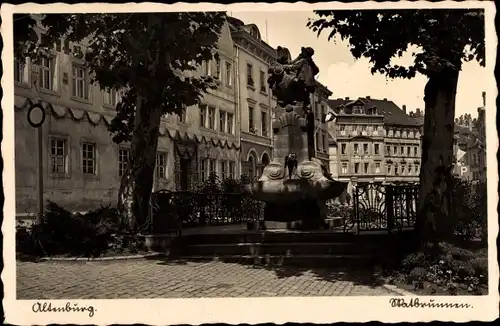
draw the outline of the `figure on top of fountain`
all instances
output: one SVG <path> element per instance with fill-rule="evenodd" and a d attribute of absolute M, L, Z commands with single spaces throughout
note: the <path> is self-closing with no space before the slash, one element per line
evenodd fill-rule
<path fill-rule="evenodd" d="M 302 102 L 305 109 L 309 104 L 309 94 L 314 93 L 315 81 L 314 77 L 319 73 L 319 69 L 313 60 L 314 50 L 309 47 L 302 47 L 301 52 L 296 59 L 292 61 L 290 53 L 288 49 L 281 47 L 277 47 L 277 61 L 269 67 L 269 74 L 268 83 L 275 96 L 277 97 L 278 103 L 281 107 L 285 107 L 290 104 L 294 105 L 298 102 Z"/>

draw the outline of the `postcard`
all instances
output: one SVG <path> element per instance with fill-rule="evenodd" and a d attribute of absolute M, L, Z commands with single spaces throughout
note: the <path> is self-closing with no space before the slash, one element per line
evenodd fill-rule
<path fill-rule="evenodd" d="M 494 75 L 497 41 L 494 25 L 495 5 L 487 1 L 311 3 L 159 4 L 155 3 L 93 4 L 2 4 L 3 120 L 2 158 L 4 163 L 3 281 L 6 322 L 13 324 L 108 324 L 297 323 L 452 321 L 490 321 L 499 317 L 497 247 L 498 222 L 496 105 L 497 89 Z"/>

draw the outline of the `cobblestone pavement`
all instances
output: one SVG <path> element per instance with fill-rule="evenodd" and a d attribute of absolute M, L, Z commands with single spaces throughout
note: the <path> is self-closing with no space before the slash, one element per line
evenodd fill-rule
<path fill-rule="evenodd" d="M 301 269 L 289 267 L 274 269 L 219 262 L 205 262 L 201 263 L 189 262 L 179 263 L 156 260 L 127 260 L 129 261 L 95 262 L 17 262 L 17 299 L 101 299 L 148 298 L 211 297 L 251 297 L 274 296 L 367 296 L 396 295 L 382 286 L 369 285 L 373 282 L 367 273 L 343 271 Z"/>

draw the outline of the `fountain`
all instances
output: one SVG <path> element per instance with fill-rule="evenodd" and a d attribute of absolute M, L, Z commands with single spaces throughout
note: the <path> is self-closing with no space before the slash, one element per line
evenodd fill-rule
<path fill-rule="evenodd" d="M 290 53 L 287 48 L 278 47 L 277 51 L 278 57 L 275 63 L 270 66 L 268 83 L 277 99 L 276 116 L 272 123 L 275 139 L 273 153 L 273 160 L 265 168 L 259 180 L 247 186 L 246 191 L 255 199 L 265 202 L 264 221 L 259 227 L 265 229 L 273 228 L 272 225 L 282 228 L 291 229 L 312 230 L 322 228 L 326 215 L 326 200 L 338 197 L 345 191 L 347 184 L 333 180 L 322 162 L 315 158 L 314 144 L 315 120 L 310 101 L 310 95 L 314 93 L 315 83 L 315 77 L 320 71 L 312 59 L 315 51 L 311 48 L 302 48 L 301 52 L 295 60 L 291 60 Z"/>

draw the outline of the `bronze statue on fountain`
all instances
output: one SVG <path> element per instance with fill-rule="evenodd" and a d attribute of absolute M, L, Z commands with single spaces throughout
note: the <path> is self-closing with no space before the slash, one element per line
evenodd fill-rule
<path fill-rule="evenodd" d="M 293 62 L 287 48 L 278 47 L 277 52 L 278 57 L 276 61 L 269 69 L 268 83 L 277 100 L 276 118 L 271 122 L 275 137 L 272 162 L 265 167 L 261 179 L 247 186 L 246 190 L 254 198 L 265 202 L 264 221 L 287 222 L 287 228 L 316 229 L 322 226 L 326 213 L 326 200 L 338 197 L 345 191 L 347 184 L 333 180 L 322 162 L 315 158 L 314 142 L 315 120 L 309 97 L 314 93 L 316 83 L 314 77 L 320 72 L 313 60 L 314 50 L 309 47 L 303 47 L 298 57 Z"/>

